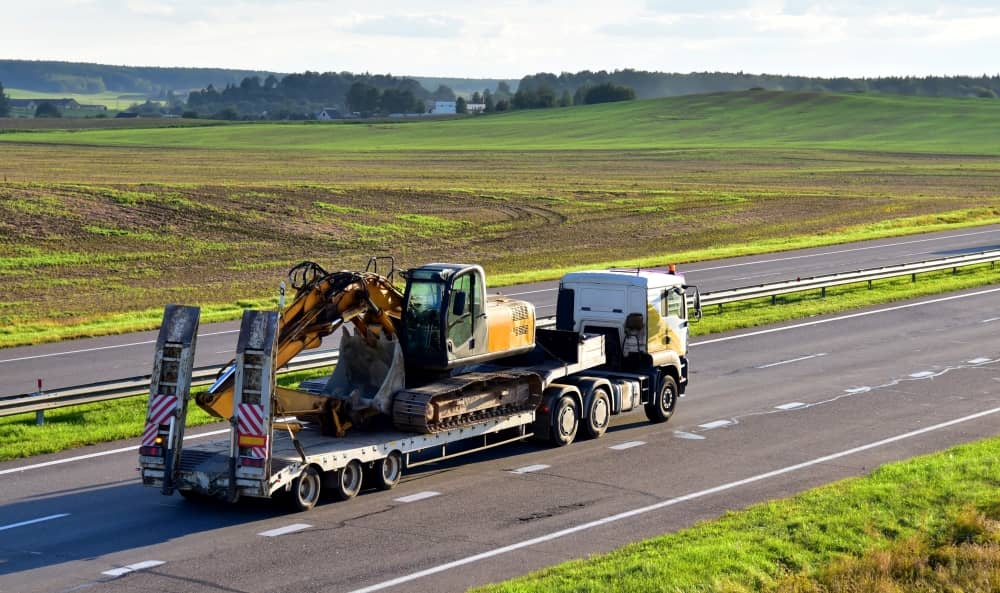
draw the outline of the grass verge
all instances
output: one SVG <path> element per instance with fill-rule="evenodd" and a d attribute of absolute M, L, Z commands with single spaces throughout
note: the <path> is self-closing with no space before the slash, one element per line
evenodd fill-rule
<path fill-rule="evenodd" d="M 1000 438 L 994 438 L 907 461 L 883 466 L 866 477 L 844 480 L 784 500 L 765 502 L 683 531 L 628 545 L 612 553 L 562 564 L 507 582 L 476 589 L 476 593 L 695 591 L 810 593 L 824 591 L 995 591 L 1000 569 L 1000 497 L 997 478 L 1000 473 Z"/>
<path fill-rule="evenodd" d="M 961 269 L 956 273 L 945 271 L 920 275 L 914 283 L 907 277 L 876 282 L 871 290 L 863 283 L 827 289 L 827 297 L 821 297 L 818 291 L 782 296 L 773 307 L 768 297 L 724 306 L 721 311 L 714 307 L 707 307 L 702 321 L 692 325 L 691 335 L 698 336 L 751 327 L 952 291 L 1000 283 L 1000 269 L 985 264 Z M 70 448 L 140 436 L 147 398 L 138 396 L 120 400 L 62 408 L 46 412 L 46 425 L 36 427 L 33 413 L 0 418 L 0 461 L 59 451 Z M 329 368 L 285 374 L 279 378 L 280 385 L 293 386 L 304 380 L 329 373 Z M 188 424 L 194 426 L 218 421 L 193 404 L 189 409 Z"/>

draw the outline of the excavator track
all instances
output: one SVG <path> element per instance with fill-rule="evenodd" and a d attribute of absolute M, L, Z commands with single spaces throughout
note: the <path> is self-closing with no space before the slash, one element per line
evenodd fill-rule
<path fill-rule="evenodd" d="M 458 427 L 472 425 L 499 416 L 534 409 L 540 401 L 542 390 L 541 378 L 535 373 L 515 371 L 475 372 L 436 381 L 426 386 L 403 390 L 396 393 L 393 406 L 393 424 L 401 430 L 428 434 Z"/>

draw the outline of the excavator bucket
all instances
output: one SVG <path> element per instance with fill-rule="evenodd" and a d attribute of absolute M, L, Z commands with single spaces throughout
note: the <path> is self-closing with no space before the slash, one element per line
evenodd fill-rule
<path fill-rule="evenodd" d="M 378 413 L 392 415 L 392 395 L 404 387 L 405 381 L 403 354 L 399 341 L 384 334 L 350 335 L 345 331 L 341 338 L 338 363 L 324 390 L 323 395 L 349 403 L 353 421 L 360 424 L 367 417 Z"/>

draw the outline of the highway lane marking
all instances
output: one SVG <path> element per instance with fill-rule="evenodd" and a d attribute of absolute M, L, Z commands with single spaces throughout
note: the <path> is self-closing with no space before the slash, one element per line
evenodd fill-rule
<path fill-rule="evenodd" d="M 844 249 L 820 253 L 791 256 L 733 264 L 695 269 L 685 270 L 684 273 L 690 273 L 707 271 L 765 263 L 770 263 L 800 259 L 819 257 L 830 255 L 905 245 L 970 236 L 1000 232 L 996 230 L 990 230 L 988 231 L 982 231 L 938 237 L 899 242 L 880 245 Z"/>
<path fill-rule="evenodd" d="M 927 378 L 936 374 L 932 371 L 920 371 L 922 372 L 910 373 L 909 377 L 916 379 Z"/>
<path fill-rule="evenodd" d="M 808 404 L 801 402 L 792 402 L 776 406 L 775 405 L 775 409 L 784 410 L 790 410 L 806 406 Z"/>
<path fill-rule="evenodd" d="M 69 516 L 69 513 L 60 513 L 34 519 L 23 521 L 17 523 L 0 526 L 0 531 L 3 531 L 20 527 L 39 523 L 61 518 Z"/>
<path fill-rule="evenodd" d="M 968 364 L 973 364 L 977 365 L 986 363 L 992 361 L 992 359 L 983 357 L 979 357 L 979 358 L 972 359 L 967 361 Z"/>
<path fill-rule="evenodd" d="M 692 440 L 705 440 L 707 437 L 693 433 L 681 431 L 674 431 L 673 435 L 677 438 Z"/>
<path fill-rule="evenodd" d="M 829 353 L 817 353 L 815 354 L 807 355 L 792 359 L 777 362 L 759 366 L 754 368 L 761 369 L 765 369 L 783 365 L 812 359 L 825 356 Z"/>
<path fill-rule="evenodd" d="M 0 363 L 6 363 L 45 358 L 98 351 L 136 346 L 140 345 L 155 344 L 156 340 L 145 341 L 114 345 L 67 351 L 21 357 L 9 359 L 1 359 Z M 199 334 L 199 338 L 208 336 L 221 335 L 240 332 L 237 330 L 227 330 L 224 331 Z"/>
<path fill-rule="evenodd" d="M 867 386 L 862 386 L 858 387 L 850 388 L 844 390 L 844 392 L 853 395 L 857 394 L 864 393 L 871 391 L 871 387 Z"/>
<path fill-rule="evenodd" d="M 166 562 L 155 560 L 149 560 L 102 572 L 102 574 L 113 577 L 119 577 L 129 573 L 159 566 L 164 564 Z"/>
<path fill-rule="evenodd" d="M 394 499 L 395 501 L 405 503 L 413 502 L 417 501 L 422 500 L 440 495 L 440 493 L 435 491 L 425 491 L 410 495 L 401 497 Z"/>
<path fill-rule="evenodd" d="M 992 317 L 994 318 L 989 318 L 984 320 L 983 319 L 981 323 L 989 323 L 1000 320 L 1000 317 Z"/>
<path fill-rule="evenodd" d="M 100 457 L 126 452 L 132 452 L 137 451 L 139 447 L 136 445 L 106 451 L 67 458 L 2 470 L 0 470 L 0 475 L 10 474 L 28 470 L 35 469 L 57 465 Z M 186 436 L 184 440 L 188 440 L 230 433 L 229 429 L 223 429 L 199 434 Z"/>
<path fill-rule="evenodd" d="M 282 527 L 273 529 L 258 533 L 257 535 L 267 537 L 275 537 L 308 529 L 312 527 L 312 524 L 297 523 Z"/>
<path fill-rule="evenodd" d="M 1000 292 L 1000 288 L 994 288 L 970 293 L 945 297 L 924 301 L 857 313 L 774 328 L 762 330 L 690 343 L 691 347 L 711 344 L 752 337 L 840 321 L 923 306 Z"/>
<path fill-rule="evenodd" d="M 607 447 L 613 450 L 624 450 L 632 448 L 641 446 L 647 443 L 643 441 L 630 441 Z"/>
<path fill-rule="evenodd" d="M 354 590 L 348 593 L 371 593 L 410 582 L 422 578 L 533 546 L 606 525 L 676 505 L 770 479 L 852 455 L 999 413 L 998 407 L 912 431 L 796 464 L 720 485 L 578 525 L 469 556 Z"/>
<path fill-rule="evenodd" d="M 516 469 L 510 471 L 510 473 L 517 474 L 522 474 L 540 471 L 546 469 L 550 468 L 551 466 L 544 464 L 535 464 Z"/>
<path fill-rule="evenodd" d="M 708 423 L 699 425 L 699 429 L 700 428 L 707 430 L 728 426 L 734 424 L 734 422 L 730 420 L 718 420 Z"/>

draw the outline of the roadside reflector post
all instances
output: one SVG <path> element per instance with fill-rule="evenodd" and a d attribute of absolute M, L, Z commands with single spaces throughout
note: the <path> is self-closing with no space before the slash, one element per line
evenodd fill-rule
<path fill-rule="evenodd" d="M 44 410 L 36 410 L 36 425 L 40 426 L 44 425 L 45 421 L 44 416 Z M 43 384 L 42 378 L 37 378 L 37 391 L 35 395 L 41 397 L 43 394 L 42 388 Z"/>

